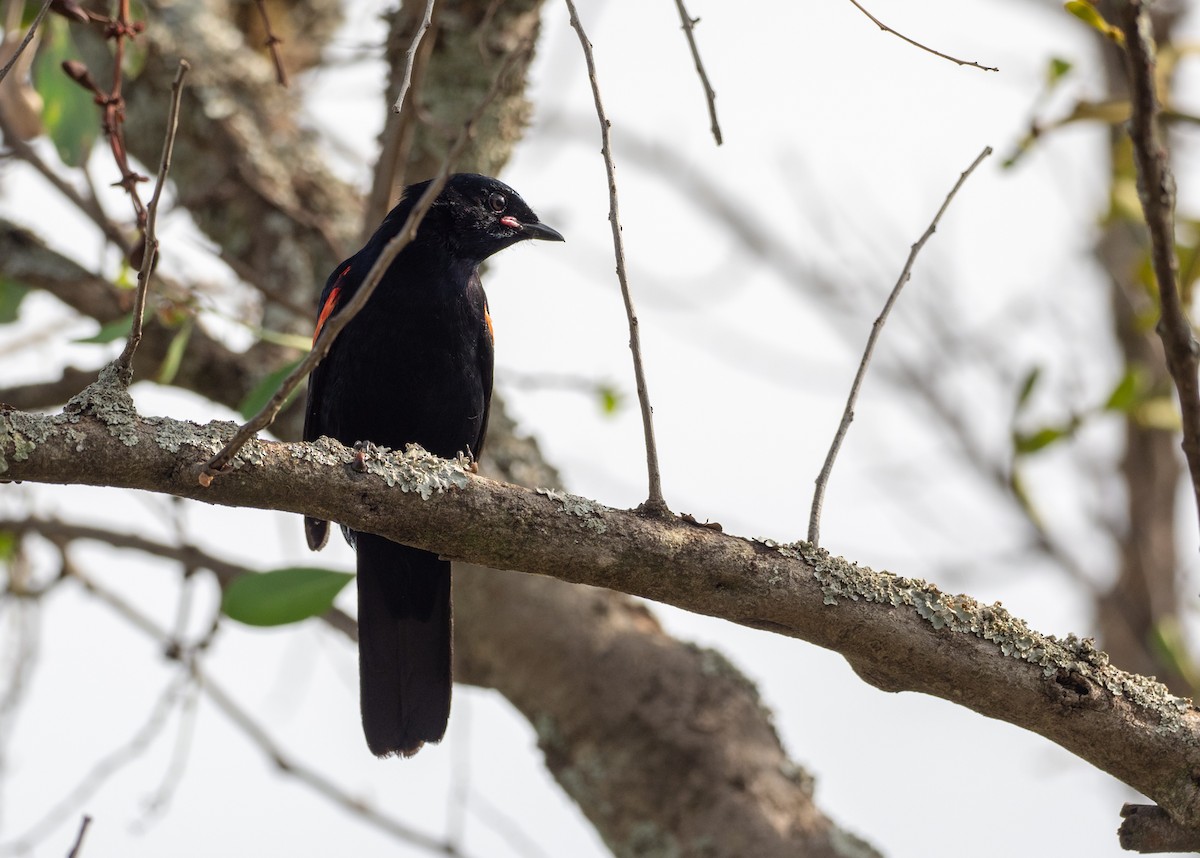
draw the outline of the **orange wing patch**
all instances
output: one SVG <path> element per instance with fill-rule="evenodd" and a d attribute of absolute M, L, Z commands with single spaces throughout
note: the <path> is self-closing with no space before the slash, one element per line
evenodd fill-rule
<path fill-rule="evenodd" d="M 489 336 L 494 343 L 495 339 L 493 323 L 489 311 L 485 305 L 484 318 L 489 334 Z"/>
<path fill-rule="evenodd" d="M 336 308 L 341 289 L 340 285 L 335 285 L 325 302 L 319 314 L 313 337 L 313 342 L 315 343 L 328 318 L 330 317 Z M 350 271 L 352 267 L 348 266 L 339 274 L 339 280 L 347 275 Z"/>

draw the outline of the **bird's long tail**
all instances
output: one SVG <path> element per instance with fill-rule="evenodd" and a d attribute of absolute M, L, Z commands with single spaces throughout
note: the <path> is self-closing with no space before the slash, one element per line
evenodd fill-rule
<path fill-rule="evenodd" d="M 370 750 L 378 756 L 415 754 L 425 742 L 437 742 L 443 737 L 448 721 L 451 694 L 452 624 L 450 563 L 427 551 L 410 548 L 371 534 L 360 533 L 356 535 L 358 582 L 358 613 L 361 711 L 364 731 Z"/>

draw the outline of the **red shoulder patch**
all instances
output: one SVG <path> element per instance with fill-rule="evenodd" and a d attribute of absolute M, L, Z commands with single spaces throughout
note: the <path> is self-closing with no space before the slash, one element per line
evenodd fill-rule
<path fill-rule="evenodd" d="M 341 289 L 340 285 L 335 284 L 320 311 L 316 324 L 313 336 L 313 342 L 315 343 L 328 318 L 329 318 L 337 307 Z M 339 284 L 341 278 L 344 278 L 351 270 L 351 266 L 346 266 L 339 276 Z"/>
<path fill-rule="evenodd" d="M 491 316 L 489 311 L 485 305 L 484 314 L 484 318 L 489 335 L 489 336 L 493 343 L 495 342 L 494 328 Z"/>

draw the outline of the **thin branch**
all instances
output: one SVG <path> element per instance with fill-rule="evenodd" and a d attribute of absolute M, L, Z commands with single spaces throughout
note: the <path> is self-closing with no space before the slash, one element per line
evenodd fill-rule
<path fill-rule="evenodd" d="M 1180 295 L 1174 237 L 1175 181 L 1168 164 L 1166 148 L 1159 126 L 1160 107 L 1156 91 L 1156 55 L 1150 18 L 1143 0 L 1128 0 L 1121 8 L 1121 25 L 1124 32 L 1130 82 L 1132 113 L 1129 127 L 1137 169 L 1139 195 L 1151 243 L 1151 256 L 1161 310 L 1157 331 L 1163 344 L 1167 366 L 1176 388 L 1183 425 L 1182 447 L 1188 464 L 1198 515 L 1200 507 L 1200 348 Z"/>
<path fill-rule="evenodd" d="M 716 95 L 715 91 L 712 87 L 701 59 L 694 35 L 694 27 L 699 22 L 699 18 L 693 19 L 687 11 L 682 0 L 676 0 L 676 4 L 680 17 L 682 25 L 694 62 L 698 74 L 704 90 L 711 124 L 711 131 L 718 146 L 723 144 L 723 138 L 717 115 L 715 103 Z"/>
<path fill-rule="evenodd" d="M 5 144 L 14 157 L 30 165 L 36 170 L 68 200 L 91 220 L 111 242 L 127 256 L 132 252 L 133 246 L 125 232 L 107 216 L 96 197 L 87 198 L 70 183 L 55 171 L 53 167 L 40 157 L 33 147 L 14 133 L 1 110 L 0 112 L 0 133 L 4 136 Z"/>
<path fill-rule="evenodd" d="M 962 66 L 970 66 L 986 71 L 998 72 L 999 68 L 981 65 L 977 62 L 963 60 L 936 50 L 914 40 L 886 25 L 873 15 L 856 0 L 849 1 L 882 30 L 892 34 L 911 45 L 929 53 Z"/>
<path fill-rule="evenodd" d="M 85 65 L 77 61 L 63 62 L 63 70 L 80 85 L 92 92 L 101 109 L 102 127 L 120 174 L 120 179 L 116 184 L 127 192 L 133 207 L 138 228 L 144 233 L 147 213 L 137 189 L 137 184 L 147 179 L 131 169 L 124 131 L 126 103 L 123 94 L 123 70 L 126 42 L 145 30 L 145 23 L 141 21 L 133 22 L 130 17 L 130 0 L 117 0 L 117 15 L 111 18 L 93 17 L 94 21 L 103 25 L 106 38 L 113 40 L 114 45 L 111 89 L 106 92 L 99 88 Z"/>
<path fill-rule="evenodd" d="M 601 133 L 603 157 L 607 174 L 610 206 L 609 219 L 612 232 L 617 272 L 628 320 L 632 356 L 645 440 L 648 475 L 648 498 L 640 509 L 652 515 L 667 515 L 669 510 L 662 493 L 660 469 L 653 425 L 653 419 L 642 357 L 638 321 L 627 277 L 622 232 L 619 215 L 615 167 L 610 144 L 610 122 L 605 113 L 600 92 L 591 42 L 586 35 L 573 0 L 566 0 L 572 27 L 576 30 L 584 55 Z"/>
<path fill-rule="evenodd" d="M 273 32 L 269 16 L 263 0 L 256 0 L 256 4 L 266 35 L 265 45 L 270 52 L 276 71 L 276 78 L 279 85 L 285 87 L 289 86 L 285 67 L 278 46 L 282 43 L 282 39 Z"/>
<path fill-rule="evenodd" d="M 0 70 L 0 84 L 4 80 L 21 55 L 30 43 L 53 1 L 54 0 L 44 0 L 44 1 L 31 24 L 28 31 L 12 56 L 8 59 Z"/>
<path fill-rule="evenodd" d="M 418 49 L 424 36 L 431 25 L 434 5 L 435 0 L 427 0 L 422 19 L 415 32 L 406 53 L 404 70 L 397 96 L 391 108 L 393 114 L 400 114 L 406 96 L 411 86 L 414 66 Z"/>
<path fill-rule="evenodd" d="M 98 760 L 82 778 L 38 820 L 16 838 L 0 845 L 0 854 L 17 855 L 27 852 L 100 790 L 118 772 L 142 756 L 162 731 L 175 704 L 184 674 L 180 674 L 169 683 L 156 700 L 148 717 L 130 738 L 111 750 Z M 91 589 L 91 585 L 83 580 L 85 588 Z"/>
<path fill-rule="evenodd" d="M 361 285 L 349 302 L 323 325 L 311 351 L 289 374 L 269 402 L 250 420 L 245 423 L 219 453 L 198 468 L 196 477 L 201 485 L 207 487 L 215 476 L 225 469 L 244 445 L 260 431 L 270 426 L 294 389 L 328 353 L 335 339 L 366 304 L 395 258 L 415 237 L 420 224 L 445 185 L 452 165 L 466 147 L 483 112 L 499 92 L 501 82 L 518 59 L 533 48 L 530 43 L 523 43 L 512 51 L 497 75 L 490 89 L 464 124 L 457 138 L 444 159 L 438 173 L 415 206 L 400 231 L 386 244 Z"/>
<path fill-rule="evenodd" d="M 172 647 L 174 641 L 157 623 L 119 595 L 90 580 L 83 580 L 88 592 L 101 599 L 135 627 L 159 642 L 165 652 L 184 662 L 190 675 L 208 697 L 245 736 L 281 771 L 295 778 L 350 814 L 396 838 L 436 853 L 462 855 L 448 844 L 388 816 L 364 800 L 353 796 L 317 770 L 288 757 L 271 736 L 201 665 L 191 652 Z"/>
<path fill-rule="evenodd" d="M 58 544 L 80 540 L 100 542 L 114 548 L 137 551 L 176 562 L 186 568 L 200 568 L 209 570 L 215 576 L 222 591 L 238 578 L 258 572 L 241 565 L 219 558 L 193 545 L 171 545 L 151 540 L 139 535 L 33 516 L 23 518 L 7 519 L 0 518 L 0 532 L 12 532 L 17 534 L 36 533 Z M 355 619 L 334 606 L 320 617 L 324 623 L 353 641 L 357 641 L 357 627 Z"/>
<path fill-rule="evenodd" d="M 301 782 L 332 803 L 366 823 L 375 827 L 398 839 L 432 852 L 459 855 L 463 854 L 450 845 L 385 814 L 365 801 L 350 794 L 319 771 L 286 756 L 268 732 L 259 724 L 209 675 L 196 665 L 194 669 L 204 691 L 209 698 L 277 768 Z"/>
<path fill-rule="evenodd" d="M 161 196 L 170 168 L 178 122 L 184 78 L 191 67 L 186 60 L 180 58 L 176 76 L 172 85 L 172 95 L 159 171 L 154 190 L 148 207 L 144 234 L 142 241 L 142 256 L 132 316 L 132 325 L 128 341 L 118 360 L 123 377 L 128 381 L 132 376 L 132 360 L 142 337 L 144 316 L 151 275 L 157 258 L 158 242 L 156 234 L 157 216 Z"/>
<path fill-rule="evenodd" d="M 409 46 L 401 61 L 392 45 L 400 39 L 402 30 L 409 18 L 407 8 L 396 9 L 390 15 L 386 55 L 390 69 L 390 81 L 396 81 L 397 96 L 391 109 L 387 112 L 380 138 L 380 149 L 362 216 L 361 241 L 366 242 L 392 205 L 393 190 L 404 186 L 416 127 L 423 120 L 417 94 L 422 86 L 435 41 L 426 31 L 432 27 L 436 33 L 437 24 L 434 19 L 435 3 L 430 0 L 416 31 L 409 37 Z"/>
<path fill-rule="evenodd" d="M 814 546 L 819 545 L 819 533 L 824 494 L 835 461 L 850 424 L 854 418 L 854 407 L 877 341 L 883 326 L 903 287 L 911 277 L 911 272 L 917 256 L 925 244 L 934 233 L 942 217 L 959 190 L 982 161 L 993 153 L 989 146 L 984 148 L 968 168 L 964 171 L 948 194 L 924 233 L 912 247 L 906 263 L 879 316 L 874 322 L 860 363 L 849 393 L 842 417 L 821 470 L 816 480 L 808 530 L 808 541 Z"/>
<path fill-rule="evenodd" d="M 77 858 L 80 854 L 86 833 L 92 821 L 92 816 L 85 814 L 82 816 L 81 823 L 76 838 L 67 858 Z"/>

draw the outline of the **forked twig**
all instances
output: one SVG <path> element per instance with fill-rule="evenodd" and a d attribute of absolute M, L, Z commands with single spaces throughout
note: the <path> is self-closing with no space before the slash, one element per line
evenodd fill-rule
<path fill-rule="evenodd" d="M 294 389 L 328 353 L 338 335 L 366 304 L 395 258 L 415 237 L 420 224 L 447 181 L 452 164 L 460 155 L 471 138 L 476 124 L 490 103 L 497 97 L 504 79 L 516 62 L 533 48 L 529 42 L 524 42 L 511 52 L 495 78 L 491 87 L 464 124 L 457 138 L 444 159 L 437 174 L 410 213 L 402 228 L 384 247 L 361 285 L 347 304 L 327 320 L 307 356 L 290 372 L 269 402 L 252 418 L 240 427 L 228 444 L 207 462 L 199 465 L 196 476 L 200 486 L 210 486 L 214 477 L 224 471 L 243 446 L 260 431 L 270 426 Z"/>
<path fill-rule="evenodd" d="M 687 11 L 682 0 L 676 0 L 676 5 L 681 19 L 682 25 L 700 80 L 704 89 L 711 125 L 711 131 L 718 146 L 724 142 L 717 116 L 715 102 L 716 94 L 710 82 L 700 56 L 694 35 L 694 28 L 700 19 L 693 19 Z"/>
<path fill-rule="evenodd" d="M 609 220 L 612 231 L 617 273 L 628 319 L 631 349 L 645 440 L 649 489 L 647 501 L 641 506 L 644 511 L 656 515 L 664 515 L 670 512 L 662 494 L 660 470 L 653 425 L 652 409 L 650 404 L 642 357 L 638 321 L 627 279 L 622 232 L 619 215 L 615 167 L 610 144 L 610 124 L 603 106 L 591 43 L 585 33 L 573 0 L 566 0 L 571 25 L 576 31 L 583 50 L 601 133 L 603 157 L 607 175 L 610 205 Z"/>
<path fill-rule="evenodd" d="M 883 326 L 903 287 L 909 279 L 917 256 L 925 244 L 934 233 L 943 215 L 962 186 L 982 161 L 992 154 L 992 148 L 987 146 L 961 175 L 946 197 L 924 233 L 912 246 L 908 258 L 896 283 L 891 291 L 879 316 L 874 323 L 848 396 L 841 420 L 819 475 L 816 480 L 808 531 L 808 541 L 815 546 L 819 545 L 819 530 L 825 490 L 836 458 L 854 415 L 854 407 L 877 341 Z"/>
<path fill-rule="evenodd" d="M 0 70 L 0 82 L 1 84 L 21 55 L 31 42 L 37 30 L 45 16 L 53 0 L 45 0 L 32 22 L 25 36 L 12 55 Z"/>
<path fill-rule="evenodd" d="M 877 18 L 856 0 L 849 0 L 853 5 L 881 29 L 924 51 L 962 66 L 970 66 L 986 71 L 998 72 L 999 68 L 986 66 L 974 61 L 966 61 L 933 49 L 897 31 L 885 24 Z"/>
<path fill-rule="evenodd" d="M 161 194 L 170 169 L 179 116 L 183 83 L 190 66 L 186 60 L 180 59 L 176 75 L 172 85 L 172 96 L 158 175 L 153 193 L 147 209 L 146 225 L 142 243 L 142 256 L 132 316 L 132 325 L 128 341 L 118 360 L 122 376 L 127 382 L 131 378 L 133 357 L 142 338 L 144 315 L 149 288 L 149 282 L 157 256 L 158 244 L 156 233 L 157 216 Z"/>

